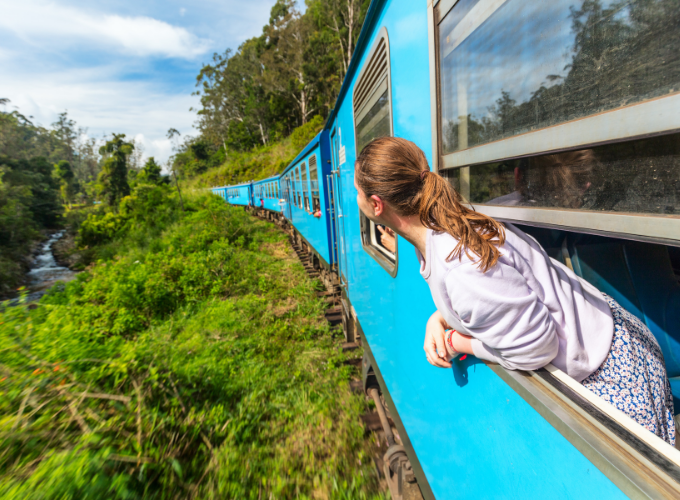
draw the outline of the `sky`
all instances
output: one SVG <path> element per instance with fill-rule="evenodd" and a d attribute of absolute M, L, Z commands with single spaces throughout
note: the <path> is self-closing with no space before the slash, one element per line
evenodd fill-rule
<path fill-rule="evenodd" d="M 189 108 L 199 106 L 199 97 L 190 95 L 195 91 L 196 76 L 204 64 L 209 63 L 214 53 L 236 48 L 246 39 L 261 34 L 275 0 L 195 0 L 191 2 L 171 0 L 158 1 L 104 0 L 89 2 L 73 0 L 0 0 L 0 98 L 11 99 L 6 111 L 17 109 L 38 124 L 49 127 L 64 110 L 80 126 L 88 129 L 87 136 L 98 138 L 115 133 L 124 133 L 143 147 L 145 157 L 152 156 L 164 163 L 172 153 L 172 146 L 166 135 L 168 128 L 176 128 L 183 136 L 197 133 L 192 127 L 197 113 Z"/>

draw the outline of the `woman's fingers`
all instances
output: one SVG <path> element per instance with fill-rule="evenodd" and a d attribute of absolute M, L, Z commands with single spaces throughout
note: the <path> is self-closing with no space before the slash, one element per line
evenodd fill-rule
<path fill-rule="evenodd" d="M 437 346 L 435 340 L 431 338 L 426 338 L 426 342 L 424 348 L 428 362 L 434 366 L 443 368 L 447 368 L 451 367 L 451 364 L 441 357 L 439 355 L 437 351 Z M 441 351 L 442 352 L 446 352 L 445 350 Z"/>
<path fill-rule="evenodd" d="M 379 231 L 380 231 L 381 235 L 384 235 L 386 231 L 385 230 L 382 225 L 378 225 L 376 226 Z"/>

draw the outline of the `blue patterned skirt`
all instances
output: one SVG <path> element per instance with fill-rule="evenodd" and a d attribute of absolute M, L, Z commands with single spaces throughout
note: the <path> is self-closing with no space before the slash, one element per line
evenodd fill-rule
<path fill-rule="evenodd" d="M 670 444 L 675 445 L 675 431 L 672 393 L 666 372 L 663 355 L 656 339 L 643 322 L 622 307 L 612 298 L 604 294 L 611 309 L 614 321 L 614 334 L 609 354 L 600 367 L 582 382 L 585 387 L 632 418 L 641 425 Z"/>

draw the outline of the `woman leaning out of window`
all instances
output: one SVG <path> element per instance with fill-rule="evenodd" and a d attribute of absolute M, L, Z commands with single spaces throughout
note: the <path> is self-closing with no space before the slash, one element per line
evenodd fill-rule
<path fill-rule="evenodd" d="M 503 225 L 491 218 L 464 206 L 459 195 L 444 178 L 430 171 L 425 155 L 415 144 L 404 139 L 385 137 L 372 141 L 362 151 L 355 165 L 355 183 L 359 208 L 369 219 L 392 230 L 415 246 L 421 274 L 428 284 L 437 309 L 427 323 L 424 349 L 428 362 L 437 367 L 450 367 L 452 358 L 459 353 L 471 354 L 509 369 L 534 370 L 551 363 L 671 445 L 675 442 L 672 396 L 660 347 L 647 327 L 610 297 L 600 292 L 565 266 L 549 257 L 536 240 L 510 224 Z"/>

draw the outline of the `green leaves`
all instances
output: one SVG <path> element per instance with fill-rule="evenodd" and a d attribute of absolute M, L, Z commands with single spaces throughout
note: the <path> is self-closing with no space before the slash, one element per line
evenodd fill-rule
<path fill-rule="evenodd" d="M 19 306 L 0 313 L 0 494 L 4 498 L 259 498 L 380 498 L 378 480 L 370 461 L 359 459 L 369 452 L 358 417 L 365 411 L 365 399 L 350 394 L 346 382 L 350 375 L 322 313 L 326 305 L 314 295 L 318 285 L 310 281 L 289 247 L 283 233 L 212 196 L 188 200 L 192 209 L 165 223 L 165 231 L 153 240 L 159 244 L 140 248 L 121 234 L 116 257 L 98 262 L 74 281 L 51 290 L 34 310 Z M 136 200 L 125 214 L 145 230 L 151 222 L 139 216 Z"/>

